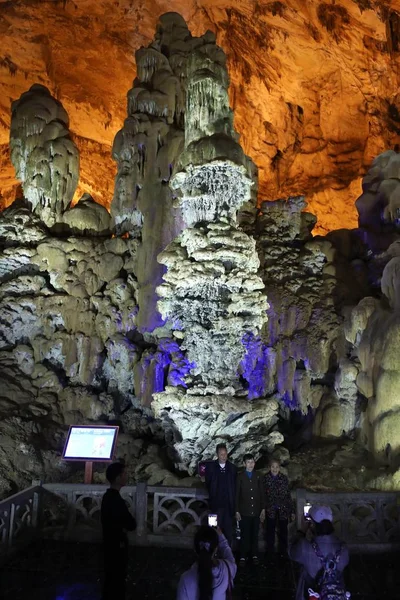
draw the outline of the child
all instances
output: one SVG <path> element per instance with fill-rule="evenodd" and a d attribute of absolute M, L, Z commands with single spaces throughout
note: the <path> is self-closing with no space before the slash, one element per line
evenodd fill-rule
<path fill-rule="evenodd" d="M 275 541 L 275 533 L 277 522 L 278 524 L 279 552 L 283 555 L 287 555 L 288 535 L 288 524 L 289 516 L 293 521 L 295 517 L 294 504 L 291 497 L 288 478 L 280 472 L 280 462 L 274 458 L 270 463 L 270 470 L 265 477 L 264 481 L 266 496 L 265 502 L 266 510 L 266 540 L 267 552 L 274 553 Z"/>
<path fill-rule="evenodd" d="M 253 563 L 258 564 L 258 538 L 260 521 L 264 522 L 265 517 L 264 502 L 265 496 L 261 477 L 255 471 L 255 462 L 253 454 L 245 454 L 243 459 L 245 468 L 243 472 L 238 475 L 236 487 L 236 518 L 240 523 L 241 536 L 240 543 L 240 566 L 244 566 L 249 552 L 251 553 Z"/>

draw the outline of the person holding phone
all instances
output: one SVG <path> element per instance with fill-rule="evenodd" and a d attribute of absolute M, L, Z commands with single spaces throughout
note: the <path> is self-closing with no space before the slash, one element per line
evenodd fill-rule
<path fill-rule="evenodd" d="M 236 489 L 236 519 L 239 521 L 241 534 L 240 541 L 240 566 L 244 566 L 249 552 L 252 558 L 253 564 L 258 564 L 258 541 L 260 521 L 264 523 L 265 517 L 265 497 L 262 479 L 255 471 L 255 460 L 253 454 L 245 454 L 243 459 L 245 470 L 238 475 Z"/>
<path fill-rule="evenodd" d="M 328 506 L 314 505 L 308 511 L 309 520 L 305 521 L 302 529 L 298 530 L 289 548 L 289 557 L 301 565 L 301 569 L 298 581 L 295 600 L 303 600 L 310 597 L 308 592 L 311 588 L 315 589 L 319 573 L 323 570 L 323 558 L 335 557 L 337 574 L 344 587 L 343 572 L 349 561 L 349 552 L 347 547 L 334 533 L 332 509 Z"/>
<path fill-rule="evenodd" d="M 232 463 L 228 461 L 228 454 L 226 445 L 221 443 L 216 446 L 217 460 L 212 462 L 208 463 L 206 467 L 205 480 L 209 495 L 209 506 L 211 512 L 217 514 L 218 524 L 230 545 L 232 541 L 233 527 L 233 522 L 235 510 L 236 484 L 237 469 Z"/>
<path fill-rule="evenodd" d="M 217 514 L 209 514 L 208 517 L 208 525 L 211 527 L 217 528 L 218 526 L 218 521 Z"/>
<path fill-rule="evenodd" d="M 201 526 L 195 534 L 194 545 L 197 559 L 190 569 L 182 574 L 178 585 L 177 600 L 227 600 L 233 587 L 233 582 L 237 569 L 234 557 L 228 542 L 219 527 Z"/>

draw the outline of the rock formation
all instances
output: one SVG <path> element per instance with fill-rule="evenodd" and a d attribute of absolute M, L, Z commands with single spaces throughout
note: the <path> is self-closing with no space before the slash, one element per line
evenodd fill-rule
<path fill-rule="evenodd" d="M 255 340 L 249 340 L 245 374 L 256 395 L 277 392 L 289 408 L 299 410 L 306 414 L 309 408 L 316 409 L 326 388 L 323 385 L 335 364 L 334 359 L 341 321 L 335 308 L 334 295 L 336 284 L 334 260 L 334 250 L 327 240 L 310 237 L 315 221 L 313 215 L 301 211 L 307 206 L 303 197 L 262 204 L 255 224 L 257 244 L 262 264 L 262 272 L 270 305 L 268 327 L 261 343 L 255 344 Z"/>
<path fill-rule="evenodd" d="M 169 458 L 179 470 L 194 473 L 199 459 L 212 458 L 217 441 L 227 441 L 234 461 L 250 450 L 258 456 L 277 452 L 287 460 L 289 452 L 280 445 L 285 436 L 296 447 L 295 437 L 358 438 L 380 460 L 396 465 L 400 455 L 397 351 L 399 299 L 398 203 L 398 154 L 391 151 L 377 157 L 363 182 L 363 195 L 356 201 L 361 223 L 357 229 L 332 231 L 326 238 L 310 235 L 317 219 L 307 211 L 303 195 L 256 205 L 256 169 L 239 144 L 228 99 L 228 78 L 224 55 L 212 32 L 193 37 L 181 16 L 169 12 L 159 20 L 153 42 L 137 51 L 137 76 L 128 95 L 128 115 L 112 146 L 117 169 L 111 215 L 87 193 L 73 206 L 72 197 L 77 181 L 78 151 L 68 132 L 68 117 L 62 105 L 42 85 L 35 85 L 13 105 L 12 153 L 25 195 L 0 214 L 0 467 L 1 495 L 28 484 L 33 477 L 68 478 L 72 470 L 58 459 L 68 424 L 117 422 L 121 425 L 120 454 L 129 461 L 134 477 L 156 483 L 178 484 L 179 478 L 168 470 L 157 444 L 169 446 Z"/>
<path fill-rule="evenodd" d="M 269 433 L 277 419 L 278 404 L 271 400 L 259 402 L 257 407 L 246 407 L 247 392 L 239 380 L 239 365 L 246 351 L 241 339 L 248 334 L 258 335 L 267 319 L 266 313 L 267 303 L 262 293 L 263 284 L 257 275 L 259 263 L 254 240 L 238 228 L 236 217 L 239 208 L 251 199 L 252 173 L 254 169 L 238 143 L 227 93 L 228 83 L 224 54 L 216 44 L 214 35 L 209 31 L 201 38 L 192 38 L 187 46 L 187 68 L 184 148 L 176 163 L 170 184 L 187 228 L 159 255 L 159 261 L 167 267 L 163 284 L 156 289 L 161 299 L 158 304 L 162 317 L 170 321 L 174 336 L 182 341 L 181 348 L 186 356 L 190 370 L 175 387 L 169 385 L 165 391 L 154 395 L 153 410 L 162 420 L 168 435 L 172 436 L 178 467 L 194 472 L 201 457 L 213 457 L 215 443 L 223 438 L 231 442 L 233 455 L 239 457 L 252 443 L 254 452 L 270 449 L 284 438 L 277 432 Z M 208 424 L 211 418 L 215 426 Z"/>
<path fill-rule="evenodd" d="M 77 186 L 79 175 L 79 156 L 76 146 L 70 137 L 68 116 L 60 103 L 52 97 L 48 89 L 41 85 L 35 84 L 12 105 L 12 115 L 10 137 L 11 158 L 17 177 L 21 180 L 25 199 L 31 204 L 33 212 L 49 227 L 62 220 L 62 215 L 71 202 Z"/>
<path fill-rule="evenodd" d="M 400 460 L 400 408 L 398 383 L 399 379 L 400 361 L 398 352 L 400 315 L 399 292 L 400 279 L 399 274 L 399 242 L 394 242 L 380 259 L 387 259 L 381 278 L 382 298 L 366 297 L 352 310 L 347 320 L 345 328 L 346 338 L 351 345 L 355 364 L 358 370 L 356 381 L 359 394 L 366 400 L 366 406 L 359 425 L 363 442 L 366 446 L 381 462 L 398 465 Z"/>
<path fill-rule="evenodd" d="M 191 46 L 192 37 L 185 22 L 179 14 L 171 13 L 160 18 L 154 40 L 148 48 L 141 48 L 136 52 L 137 74 L 133 87 L 128 93 L 128 117 L 125 121 L 123 129 L 118 132 L 113 145 L 113 156 L 118 165 L 114 197 L 111 206 L 111 212 L 117 233 L 127 233 L 140 237 L 142 243 L 138 249 L 136 272 L 139 284 L 139 311 L 137 322 L 140 329 L 145 332 L 151 332 L 164 324 L 157 310 L 155 288 L 161 281 L 163 269 L 157 262 L 157 254 L 182 230 L 180 212 L 174 208 L 172 194 L 168 185 L 174 164 L 182 149 L 184 136 L 183 119 L 185 100 L 186 58 Z"/>
<path fill-rule="evenodd" d="M 88 192 L 97 201 L 109 207 L 111 201 L 113 164 L 110 151 L 116 133 L 123 125 L 126 114 L 125 94 L 130 88 L 135 68 L 132 58 L 133 50 L 151 43 L 158 18 L 166 10 L 182 13 L 194 35 L 200 35 L 208 29 L 216 34 L 218 43 L 226 54 L 231 77 L 230 100 L 235 113 L 235 124 L 246 152 L 259 167 L 260 201 L 304 194 L 311 210 L 318 218 L 317 232 L 322 233 L 340 227 L 355 227 L 358 220 L 353 199 L 359 195 L 360 179 L 375 156 L 399 142 L 398 86 L 398 39 L 395 22 L 400 10 L 399 0 L 338 0 L 334 2 L 287 0 L 246 0 L 215 3 L 211 0 L 170 0 L 169 4 L 160 1 L 102 0 L 101 7 L 97 1 L 36 2 L 21 0 L 16 2 L 2 2 L 1 23 L 0 79 L 2 86 L 0 106 L 0 201 L 9 204 L 15 197 L 17 183 L 9 158 L 8 144 L 11 100 L 15 100 L 34 83 L 42 82 L 63 105 L 70 117 L 75 142 L 80 150 L 81 174 L 77 198 Z"/>
<path fill-rule="evenodd" d="M 359 216 L 359 227 L 366 231 L 368 237 L 367 244 L 374 250 L 386 250 L 392 241 L 397 240 L 400 220 L 400 154 L 390 149 L 376 157 L 362 182 L 363 192 L 356 201 L 356 206 Z"/>
<path fill-rule="evenodd" d="M 362 274 L 363 290 L 358 302 L 347 302 L 343 332 L 347 346 L 347 357 L 342 359 L 347 391 L 354 399 L 350 402 L 353 410 L 338 410 L 337 404 L 334 418 L 329 420 L 331 428 L 334 422 L 353 422 L 357 431 L 361 432 L 362 442 L 380 462 L 396 465 L 400 459 L 400 440 L 398 434 L 399 407 L 396 384 L 400 363 L 397 358 L 397 337 L 399 302 L 399 265 L 398 196 L 400 188 L 399 154 L 393 151 L 386 151 L 375 158 L 363 181 L 363 194 L 355 201 L 359 215 L 359 228 L 350 232 L 337 232 L 329 236 L 336 248 L 336 252 L 346 256 L 348 266 Z M 317 414 L 316 429 L 320 425 Z"/>
<path fill-rule="evenodd" d="M 248 333 L 258 334 L 266 320 L 267 303 L 261 292 L 263 285 L 257 274 L 259 260 L 255 250 L 255 242 L 237 227 L 236 213 L 243 204 L 250 200 L 251 174 L 249 162 L 236 140 L 227 91 L 228 83 L 224 55 L 216 45 L 213 36 L 206 34 L 205 44 L 196 46 L 189 56 L 185 129 L 185 148 L 179 158 L 171 183 L 182 211 L 183 218 L 188 228 L 161 253 L 158 260 L 167 266 L 163 284 L 156 289 L 160 297 L 159 307 L 163 317 L 171 319 L 173 330 L 178 331 L 189 360 L 193 364 L 192 373 L 196 380 L 193 386 L 199 394 L 222 393 L 235 394 L 239 388 L 238 366 L 246 350 L 240 341 Z"/>
<path fill-rule="evenodd" d="M 76 208 L 72 209 L 71 204 L 79 178 L 79 156 L 77 147 L 70 137 L 68 116 L 60 102 L 52 97 L 48 89 L 36 83 L 16 101 L 12 104 L 12 115 L 10 137 L 11 158 L 17 176 L 21 181 L 25 199 L 30 205 L 34 214 L 48 227 L 56 226 L 58 230 L 84 234 L 105 235 L 110 232 L 110 218 L 106 209 L 94 202 L 90 195 L 86 194 L 81 198 Z"/>

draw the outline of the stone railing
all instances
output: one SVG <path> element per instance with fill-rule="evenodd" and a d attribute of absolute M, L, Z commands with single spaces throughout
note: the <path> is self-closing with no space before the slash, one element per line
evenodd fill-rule
<path fill-rule="evenodd" d="M 400 494 L 395 492 L 337 493 L 313 493 L 299 488 L 296 492 L 297 522 L 301 520 L 305 504 L 323 504 L 328 505 L 332 508 L 334 520 L 335 533 L 348 544 L 349 548 L 353 550 L 365 552 L 389 551 L 400 548 Z"/>
<path fill-rule="evenodd" d="M 206 521 L 208 511 L 207 492 L 198 488 L 155 487 L 140 483 L 136 486 L 127 486 L 120 491 L 137 523 L 137 530 L 129 536 L 131 543 L 139 545 L 159 545 L 185 547 L 191 545 L 195 527 Z M 101 539 L 100 509 L 102 496 L 107 487 L 101 485 L 47 484 L 42 486 L 42 497 L 39 520 L 42 536 L 57 538 L 96 541 Z"/>
<path fill-rule="evenodd" d="M 38 522 L 39 506 L 42 490 L 40 486 L 35 485 L 0 502 L 0 555 L 6 553 L 12 548 L 18 548 L 19 544 L 24 544 L 31 539 L 32 535 L 37 528 Z"/>
<path fill-rule="evenodd" d="M 102 497 L 107 487 L 102 485 L 52 484 L 32 487 L 0 503 L 0 551 L 6 551 L 31 537 L 34 532 L 42 538 L 85 541 L 101 541 L 100 509 Z M 136 545 L 151 546 L 192 547 L 194 527 L 206 521 L 208 507 L 207 494 L 204 489 L 148 486 L 143 482 L 135 486 L 122 488 L 121 493 L 137 522 L 137 530 L 130 535 L 130 542 Z M 328 504 L 333 508 L 336 533 L 349 544 L 350 550 L 362 552 L 380 552 L 400 549 L 400 495 L 395 493 L 335 493 L 323 494 L 297 490 L 295 494 L 297 507 L 297 526 L 301 525 L 304 505 L 308 503 Z M 261 537 L 259 545 L 263 546 Z"/>

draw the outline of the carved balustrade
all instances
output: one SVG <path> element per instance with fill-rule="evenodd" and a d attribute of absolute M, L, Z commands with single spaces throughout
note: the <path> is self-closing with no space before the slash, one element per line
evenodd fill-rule
<path fill-rule="evenodd" d="M 53 484 L 35 485 L 12 497 L 0 502 L 0 552 L 6 552 L 26 540 L 34 533 L 42 538 L 87 541 L 101 541 L 100 505 L 107 485 Z M 194 528 L 207 520 L 208 504 L 207 494 L 204 489 L 148 486 L 143 482 L 123 488 L 121 493 L 137 522 L 137 529 L 130 537 L 130 542 L 136 545 L 192 547 Z M 400 550 L 400 495 L 396 493 L 373 492 L 369 493 L 315 493 L 300 489 L 295 492 L 297 508 L 297 526 L 301 525 L 304 504 L 329 504 L 333 509 L 335 529 L 338 535 L 347 542 L 351 550 L 360 552 Z"/>
<path fill-rule="evenodd" d="M 313 493 L 299 488 L 296 493 L 297 519 L 298 523 L 302 517 L 305 504 L 323 504 L 328 505 L 332 508 L 334 520 L 335 533 L 349 545 L 350 549 L 361 551 L 389 551 L 395 548 L 400 548 L 400 494 L 395 492 L 337 493 Z"/>
<path fill-rule="evenodd" d="M 39 503 L 42 490 L 40 486 L 34 485 L 0 502 L 0 556 L 8 552 L 13 547 L 15 548 L 31 539 L 32 535 L 38 524 L 37 519 L 39 512 Z"/>

